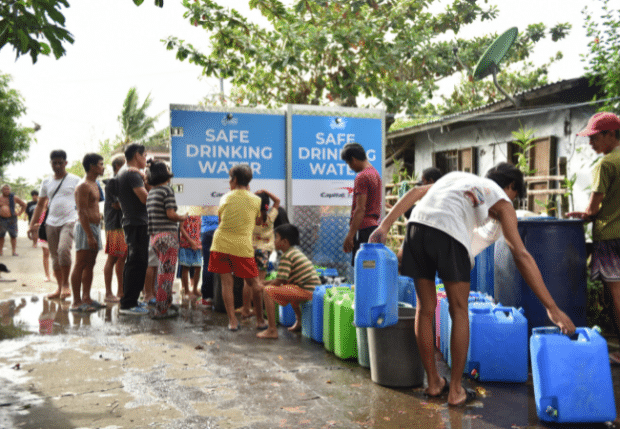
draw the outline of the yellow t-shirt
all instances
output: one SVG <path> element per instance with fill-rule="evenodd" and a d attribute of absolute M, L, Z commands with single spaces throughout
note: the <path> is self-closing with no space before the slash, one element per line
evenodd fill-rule
<path fill-rule="evenodd" d="M 227 193 L 221 198 L 218 210 L 219 220 L 219 224 L 214 234 L 211 250 L 240 257 L 254 257 L 254 250 L 252 244 L 252 235 L 254 228 L 256 219 L 260 212 L 261 199 L 250 191 L 237 189 Z"/>

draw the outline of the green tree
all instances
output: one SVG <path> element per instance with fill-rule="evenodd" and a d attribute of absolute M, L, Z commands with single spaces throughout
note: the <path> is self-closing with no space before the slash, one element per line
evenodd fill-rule
<path fill-rule="evenodd" d="M 0 177 L 2 177 L 5 168 L 9 165 L 24 160 L 33 140 L 34 129 L 25 127 L 18 123 L 19 119 L 27 112 L 22 98 L 19 92 L 9 86 L 11 79 L 10 75 L 0 73 Z"/>
<path fill-rule="evenodd" d="M 139 95 L 135 86 L 129 89 L 124 101 L 122 111 L 118 118 L 121 128 L 121 134 L 118 138 L 119 142 L 116 146 L 117 149 L 131 142 L 145 143 L 150 132 L 154 129 L 154 125 L 161 113 L 153 117 L 147 115 L 147 111 L 152 102 L 149 94 L 140 106 L 139 101 Z"/>
<path fill-rule="evenodd" d="M 27 179 L 19 176 L 16 180 L 5 180 L 1 183 L 5 184 L 9 184 L 11 187 L 11 191 L 25 201 L 31 200 L 30 192 L 36 189 L 38 191 L 39 187 L 30 183 Z"/>
<path fill-rule="evenodd" d="M 334 103 L 345 106 L 357 106 L 361 97 L 378 100 L 391 113 L 406 111 L 413 114 L 427 111 L 429 102 L 438 88 L 438 81 L 459 71 L 460 67 L 455 60 L 452 48 L 457 47 L 461 59 L 466 68 L 472 68 L 495 35 L 489 35 L 468 40 L 457 37 L 462 27 L 481 23 L 496 17 L 497 11 L 494 6 L 485 9 L 472 0 L 453 0 L 442 12 L 432 13 L 428 9 L 436 0 L 342 0 L 322 1 L 298 0 L 290 7 L 277 0 L 249 0 L 250 7 L 258 9 L 269 22 L 268 27 L 254 23 L 234 9 L 227 9 L 215 0 L 183 0 L 185 15 L 192 25 L 201 27 L 208 33 L 212 51 L 208 54 L 198 51 L 193 45 L 175 37 L 170 37 L 164 41 L 168 49 L 176 51 L 177 58 L 201 65 L 205 76 L 230 79 L 238 94 L 233 104 L 276 106 L 287 103 L 320 104 Z M 536 43 L 550 32 L 555 41 L 565 36 L 569 24 L 559 24 L 548 31 L 544 24 L 535 24 L 520 34 L 506 61 L 506 65 L 526 59 Z M 450 42 L 445 39 L 452 34 L 456 35 Z"/>
<path fill-rule="evenodd" d="M 156 148 L 164 150 L 170 149 L 170 141 L 171 143 L 170 134 L 170 127 L 166 127 L 158 131 L 152 135 L 145 141 L 144 145 L 148 148 Z"/>
<path fill-rule="evenodd" d="M 601 98 L 610 99 L 602 105 L 601 110 L 620 112 L 620 55 L 619 51 L 620 41 L 620 10 L 616 7 L 610 7 L 610 0 L 599 0 L 602 5 L 602 14 L 599 21 L 595 19 L 586 5 L 582 12 L 585 21 L 584 26 L 589 41 L 587 53 L 581 59 L 587 63 L 586 74 L 590 79 L 590 83 L 601 87 Z"/>
<path fill-rule="evenodd" d="M 68 0 L 1 0 L 0 5 L 0 50 L 7 45 L 12 45 L 18 59 L 23 54 L 29 54 L 35 64 L 39 54 L 48 55 L 52 53 L 57 59 L 66 54 L 64 44 L 74 42 L 73 36 L 65 27 L 65 18 L 62 12 L 63 7 L 68 9 L 69 5 Z M 163 0 L 155 0 L 155 6 L 163 7 Z M 137 5 L 142 4 L 144 0 L 132 0 Z"/>
<path fill-rule="evenodd" d="M 84 177 L 85 175 L 84 167 L 83 166 L 81 160 L 76 160 L 66 167 L 66 171 L 75 175 L 79 177 Z"/>
<path fill-rule="evenodd" d="M 439 115 L 447 115 L 471 109 L 502 100 L 506 97 L 497 89 L 491 78 L 478 81 L 473 80 L 472 74 L 468 72 L 462 76 L 460 83 L 449 96 L 441 95 L 442 102 L 437 105 L 434 112 Z M 540 86 L 548 84 L 547 74 L 549 66 L 563 57 L 562 53 L 558 52 L 554 57 L 550 58 L 549 62 L 536 67 L 531 61 L 526 61 L 521 64 L 521 68 L 516 70 L 506 69 L 500 71 L 497 76 L 498 84 L 511 95 Z"/>

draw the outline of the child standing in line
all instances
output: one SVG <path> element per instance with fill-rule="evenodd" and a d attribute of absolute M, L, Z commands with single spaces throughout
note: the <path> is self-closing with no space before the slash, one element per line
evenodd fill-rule
<path fill-rule="evenodd" d="M 312 299 L 314 288 L 322 283 L 312 263 L 297 246 L 299 242 L 299 232 L 296 226 L 288 223 L 277 227 L 274 231 L 275 238 L 274 240 L 275 248 L 283 253 L 279 263 L 276 279 L 264 283 L 264 297 L 268 320 L 268 329 L 256 335 L 260 338 L 279 338 L 275 318 L 275 307 L 274 302 L 284 306 L 290 303 L 296 315 L 296 322 L 288 330 L 294 332 L 301 330 L 301 313 L 300 304 Z"/>
<path fill-rule="evenodd" d="M 254 308 L 257 319 L 257 328 L 262 330 L 266 326 L 262 314 L 262 290 L 258 280 L 258 271 L 254 257 L 254 250 L 252 246 L 252 233 L 255 225 L 260 215 L 260 198 L 249 191 L 249 184 L 252 178 L 252 170 L 248 164 L 237 164 L 230 169 L 229 174 L 230 178 L 229 182 L 231 191 L 222 196 L 218 210 L 219 225 L 214 235 L 209 260 L 208 271 L 220 274 L 223 301 L 229 320 L 228 329 L 233 332 L 238 330 L 238 321 L 235 314 L 233 289 L 234 283 L 233 274 L 238 277 L 246 279 L 252 291 Z"/>
<path fill-rule="evenodd" d="M 260 190 L 255 193 L 261 198 L 261 212 L 259 221 L 254 227 L 252 238 L 252 243 L 254 250 L 254 256 L 259 273 L 259 280 L 262 284 L 268 272 L 269 258 L 274 249 L 274 235 L 273 230 L 274 226 L 274 222 L 278 215 L 280 202 L 279 198 L 273 194 L 265 190 Z M 251 299 L 251 289 L 246 281 L 243 291 L 243 306 L 241 312 L 243 318 L 247 318 L 251 317 L 250 309 Z M 269 208 L 270 199 L 273 201 L 273 206 Z"/>
<path fill-rule="evenodd" d="M 181 230 L 179 254 L 179 264 L 181 267 L 181 281 L 184 293 L 188 298 L 193 299 L 199 296 L 198 287 L 198 283 L 201 276 L 201 268 L 203 263 L 202 256 L 202 249 L 200 236 L 201 228 L 201 216 L 189 215 L 182 225 Z M 191 279 L 192 287 L 191 292 L 189 289 L 189 275 L 191 266 L 195 269 Z"/>
<path fill-rule="evenodd" d="M 152 186 L 147 198 L 146 205 L 148 216 L 148 231 L 150 238 L 150 243 L 159 260 L 155 298 L 157 302 L 151 314 L 151 318 L 158 319 L 178 316 L 178 309 L 171 307 L 172 299 L 172 288 L 177 260 L 179 243 L 178 236 L 178 222 L 185 222 L 187 215 L 177 215 L 177 206 L 173 189 L 168 185 L 173 175 L 163 161 L 150 161 L 146 173 L 148 184 Z"/>

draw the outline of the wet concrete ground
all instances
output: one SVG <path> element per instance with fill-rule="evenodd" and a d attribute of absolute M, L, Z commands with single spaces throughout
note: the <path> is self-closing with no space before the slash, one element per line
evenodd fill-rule
<path fill-rule="evenodd" d="M 16 279 L 11 283 L 0 283 L 0 335 L 26 335 L 0 341 L 0 428 L 349 428 L 546 428 L 537 418 L 531 379 L 525 384 L 476 383 L 468 380 L 464 384 L 479 391 L 479 399 L 467 407 L 455 409 L 447 407 L 446 399 L 425 399 L 420 388 L 394 389 L 372 383 L 369 370 L 359 366 L 356 361 L 342 361 L 320 345 L 280 327 L 278 340 L 257 340 L 254 320 L 244 321 L 237 333 L 228 332 L 226 317 L 175 296 L 182 309 L 178 319 L 154 321 L 149 318 L 119 315 L 117 303 L 95 313 L 82 315 L 68 312 L 69 302 L 49 301 L 42 297 L 55 287 L 43 281 L 39 249 L 30 248 L 25 238 L 19 239 L 20 257 L 0 257 L 13 271 L 2 278 Z M 96 274 L 92 298 L 103 301 L 103 274 Z M 620 396 L 620 367 L 612 366 L 616 404 Z M 601 428 L 618 427 L 619 420 L 605 424 L 571 426 Z M 100 254 L 95 273 L 101 273 L 105 255 Z M 437 353 L 441 370 L 449 377 L 449 371 Z"/>

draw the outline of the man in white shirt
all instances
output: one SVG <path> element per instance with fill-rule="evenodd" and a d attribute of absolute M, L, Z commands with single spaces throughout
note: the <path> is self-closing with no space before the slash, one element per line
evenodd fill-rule
<path fill-rule="evenodd" d="M 74 235 L 74 227 L 77 217 L 75 198 L 74 194 L 80 178 L 66 171 L 67 157 L 65 150 L 53 150 L 50 155 L 50 162 L 54 175 L 46 179 L 42 183 L 37 204 L 30 225 L 29 231 L 35 235 L 38 231 L 37 222 L 45 207 L 49 211 L 46 222 L 46 231 L 48 244 L 52 260 L 53 272 L 58 284 L 57 290 L 46 297 L 50 299 L 64 299 L 72 295 L 69 283 L 70 273 L 72 261 L 71 257 Z"/>

